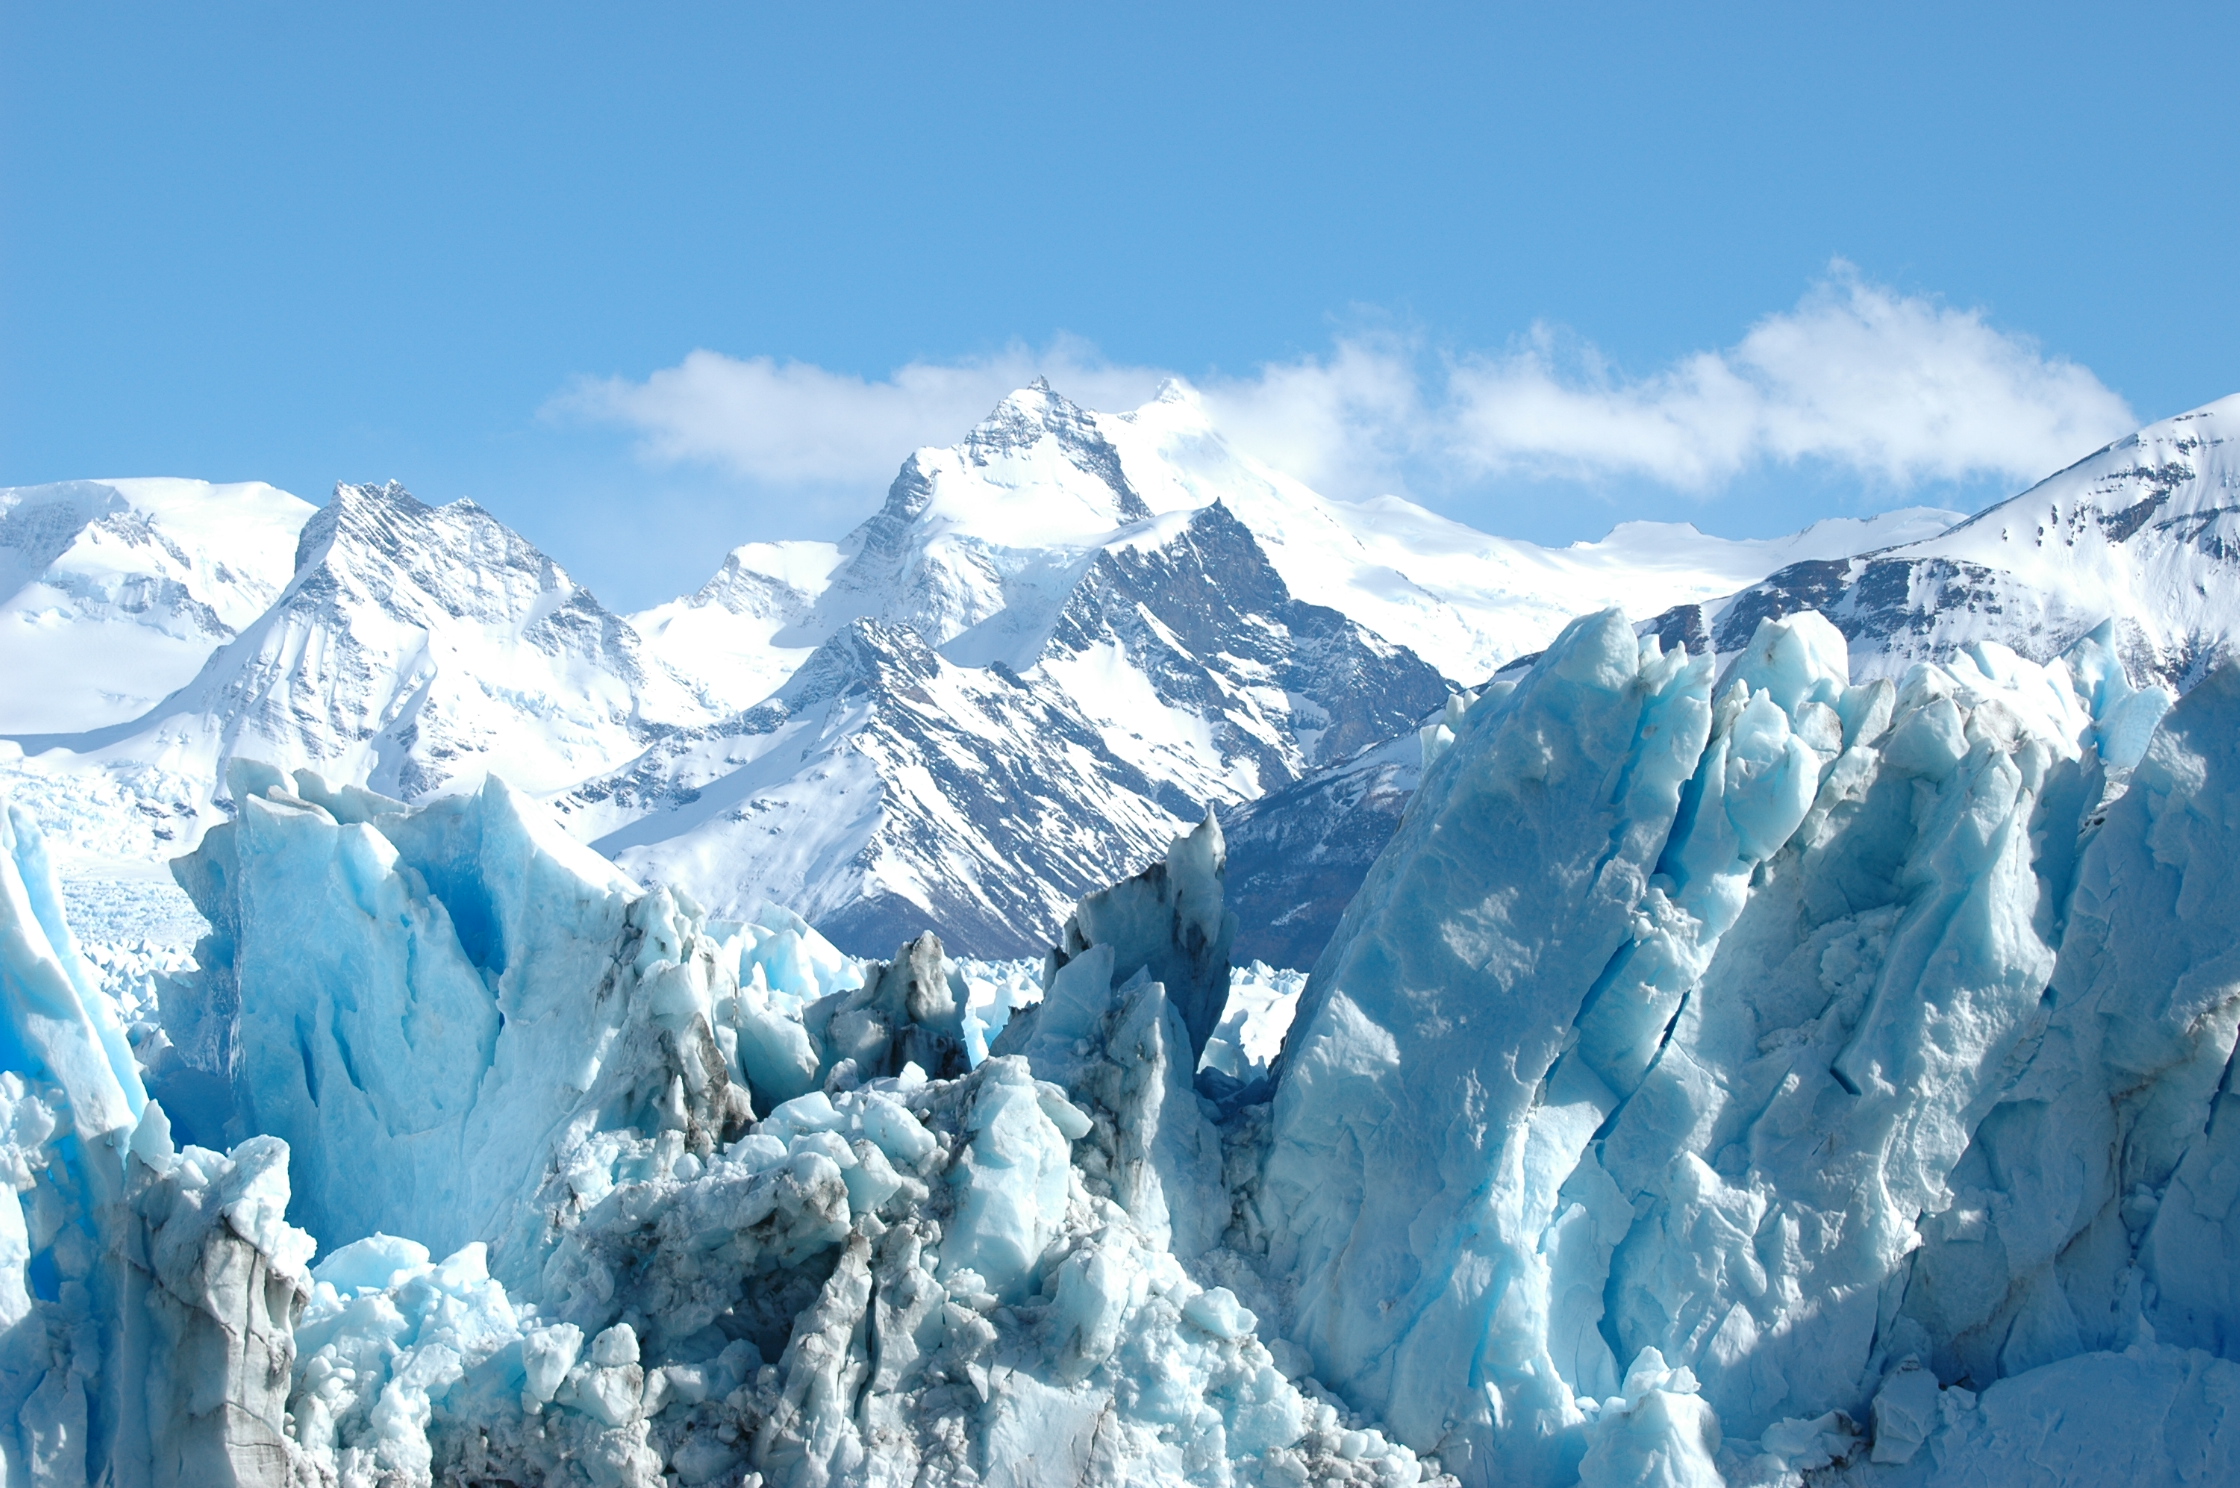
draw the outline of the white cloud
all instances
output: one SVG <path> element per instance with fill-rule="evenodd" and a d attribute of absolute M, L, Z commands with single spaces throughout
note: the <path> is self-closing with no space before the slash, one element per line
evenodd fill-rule
<path fill-rule="evenodd" d="M 2041 477 L 2138 424 L 2129 407 L 2082 365 L 2045 355 L 2031 339 L 1994 328 L 1980 310 L 1960 310 L 1868 282 L 1841 262 L 1792 309 L 1764 317 L 1730 349 L 1697 353 L 1638 379 L 1617 375 L 1595 349 L 1543 326 L 1506 353 L 1430 356 L 1396 336 L 1341 337 L 1328 355 L 1264 365 L 1248 376 L 1203 378 L 1199 385 L 1218 424 L 1236 443 L 1332 495 L 1359 497 L 1402 488 L 1464 489 L 1492 477 L 1643 480 L 1704 494 L 1760 465 L 1821 461 L 1883 487 L 1994 477 L 2017 483 Z M 1145 400 L 1164 372 L 1111 365 L 1080 341 L 1061 340 L 1042 353 L 1017 345 L 991 357 L 952 363 L 911 363 L 880 382 L 765 356 L 740 360 L 702 349 L 643 380 L 585 380 L 553 402 L 552 412 L 627 425 L 650 460 L 716 465 L 765 486 L 883 485 L 911 448 L 955 442 L 1006 393 L 1041 375 L 1083 405 L 1122 410 Z"/>
<path fill-rule="evenodd" d="M 2082 365 L 2044 355 L 2030 339 L 1997 330 L 1976 310 L 1959 310 L 1869 283 L 1840 263 L 1795 309 L 1767 316 L 1728 351 L 1698 353 L 1646 378 L 1630 381 L 1611 375 L 1590 347 L 1560 359 L 1555 335 L 1540 330 L 1526 347 L 1503 357 L 1460 361 L 1451 369 L 1441 442 L 1459 460 L 1485 470 L 1586 477 L 1641 476 L 1687 490 L 1706 491 L 1762 462 L 1825 461 L 1891 487 L 1992 475 L 2019 482 L 2043 476 L 2138 424 L 2130 408 Z"/>
<path fill-rule="evenodd" d="M 915 362 L 879 382 L 801 362 L 781 362 L 766 356 L 740 360 L 702 348 L 640 382 L 622 378 L 584 379 L 552 401 L 547 414 L 625 425 L 638 433 L 640 453 L 653 462 L 710 464 L 769 486 L 884 485 L 907 453 L 923 445 L 954 443 L 1005 395 L 1042 374 L 1087 406 L 1131 408 L 1151 397 L 1163 373 L 1110 366 L 1078 341 L 1062 340 L 1041 354 L 1016 345 L 992 357 L 948 364 Z"/>
<path fill-rule="evenodd" d="M 1406 487 L 1408 466 L 1432 441 L 1439 413 L 1428 405 L 1417 347 L 1396 337 L 1342 337 L 1329 357 L 1263 365 L 1252 377 L 1208 380 L 1199 387 L 1215 423 L 1232 442 L 1317 489 L 1343 497 L 1363 497 Z"/>

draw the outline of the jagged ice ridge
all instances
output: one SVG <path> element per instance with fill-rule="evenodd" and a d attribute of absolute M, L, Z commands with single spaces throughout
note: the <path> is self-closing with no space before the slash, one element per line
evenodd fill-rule
<path fill-rule="evenodd" d="M 2042 664 L 1995 645 L 1855 685 L 1841 635 L 1813 613 L 1766 621 L 1728 663 L 1663 647 L 1613 611 L 1577 621 L 1526 671 L 1454 706 L 1428 738 L 1423 784 L 1306 986 L 1272 1071 L 1202 1063 L 1231 1022 L 1223 842 L 1209 820 L 1145 873 L 1083 899 L 1044 966 L 1041 992 L 989 1037 L 969 982 L 929 936 L 862 966 L 780 910 L 737 924 L 621 875 L 501 781 L 421 806 L 237 762 L 240 814 L 180 868 L 215 929 L 134 1045 L 71 937 L 35 831 L 13 812 L 0 871 L 10 1041 L 0 1259 L 9 1471 L 35 1482 L 321 1482 L 1414 1482 L 1445 1473 L 1467 1484 L 2216 1482 L 2240 1470 L 2232 1130 L 2224 1115 L 2240 998 L 2228 969 L 2240 814 L 2240 669 L 2220 667 L 2180 700 L 2130 681 L 2108 628 Z"/>

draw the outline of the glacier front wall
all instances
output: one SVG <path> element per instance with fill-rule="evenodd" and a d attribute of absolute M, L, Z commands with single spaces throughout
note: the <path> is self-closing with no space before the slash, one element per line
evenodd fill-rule
<path fill-rule="evenodd" d="M 2046 668 L 1989 645 L 1893 684 L 1847 685 L 1842 639 L 1815 614 L 1766 625 L 1714 694 L 1709 658 L 1668 654 L 1609 614 L 1579 621 L 1518 686 L 1471 709 L 1315 971 L 1284 1054 L 1258 1213 L 1271 1272 L 1297 1287 L 1292 1332 L 1339 1391 L 1472 1483 L 1563 1483 L 1638 1392 L 1620 1379 L 1642 1357 L 1684 1372 L 1716 1417 L 1729 1473 L 1782 1475 L 1828 1456 L 1779 1450 L 1826 1413 L 1890 1420 L 1877 1460 L 1910 1457 L 1886 1382 L 1934 1371 L 1916 1444 L 1975 1390 L 2075 1356 L 2206 1349 L 2220 1388 L 2236 1385 L 2235 1122 L 2223 1109 L 2240 1005 L 2234 868 L 2240 845 L 2240 671 L 2218 671 L 2146 739 L 2167 698 L 2130 690 L 2101 633 Z"/>
<path fill-rule="evenodd" d="M 0 1139 L 14 1198 L 0 1205 L 0 1473 L 7 1483 L 772 1483 L 1413 1483 L 1450 1473 L 1471 1485 L 2214 1481 L 2240 1474 L 2232 1079 L 2240 958 L 2240 672 L 2218 671 L 2178 705 L 2130 687 L 2103 634 L 2045 667 L 1990 646 L 1892 683 L 1848 684 L 1841 638 L 1813 615 L 1768 623 L 1724 677 L 1605 614 L 1575 623 L 1522 680 L 1455 709 L 1406 818 L 1312 977 L 1270 1087 L 1190 1078 L 1230 945 L 1218 827 L 1209 821 L 1139 879 L 1083 902 L 1044 988 L 981 1061 L 955 974 L 930 940 L 861 972 L 782 910 L 733 926 L 619 875 L 500 783 L 420 807 L 241 766 L 241 816 L 181 870 L 215 926 L 192 978 L 165 988 L 163 1029 L 129 1049 L 61 922 L 51 872 L 20 822 L 0 853 L 0 965 L 9 998 Z"/>

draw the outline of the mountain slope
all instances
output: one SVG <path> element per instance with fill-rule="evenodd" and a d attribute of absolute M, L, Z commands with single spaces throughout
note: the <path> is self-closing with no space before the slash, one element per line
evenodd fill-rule
<path fill-rule="evenodd" d="M 65 822 L 77 850 L 107 857 L 149 857 L 194 840 L 202 826 L 225 815 L 220 799 L 226 761 L 246 756 L 288 769 L 307 766 L 408 799 L 475 782 L 492 772 L 531 791 L 553 791 L 628 759 L 667 728 L 707 722 L 715 714 L 664 668 L 645 662 L 636 633 L 531 544 L 468 501 L 430 509 L 399 487 L 342 486 L 302 529 L 293 576 L 272 607 L 210 656 L 191 681 L 139 718 L 101 729 L 61 735 L 16 735 L 24 756 L 8 767 L 16 794 Z"/>
<path fill-rule="evenodd" d="M 818 649 L 774 697 L 735 719 L 665 737 L 625 768 L 569 791 L 553 803 L 571 829 L 639 877 L 680 885 L 720 915 L 743 919 L 762 900 L 790 905 L 845 948 L 888 950 L 932 925 L 949 944 L 1000 957 L 1038 954 L 1073 899 L 1162 850 L 1197 804 L 1119 757 L 1056 684 L 1002 667 L 966 668 L 948 662 L 910 630 L 858 618 Z"/>
<path fill-rule="evenodd" d="M 1129 871 L 1212 805 L 1235 805 L 1405 726 L 1447 694 L 1430 667 L 1330 610 L 1293 600 L 1246 530 L 1220 506 L 1137 523 L 1075 566 L 1072 594 L 1050 619 L 1040 655 L 961 666 L 910 627 L 853 619 L 768 701 L 729 723 L 662 739 L 624 770 L 569 792 L 556 803 L 576 831 L 641 875 L 677 883 L 724 913 L 741 914 L 759 896 L 792 905 L 842 945 L 869 953 L 926 924 L 976 954 L 1028 954 L 1042 947 L 1081 892 Z M 949 652 L 987 641 L 986 631 L 953 637 Z"/>
<path fill-rule="evenodd" d="M 721 709 L 742 710 L 770 695 L 814 650 L 814 645 L 780 645 L 776 636 L 801 625 L 842 559 L 839 545 L 821 542 L 744 543 L 727 554 L 724 565 L 699 591 L 630 616 L 649 654 L 680 675 L 692 675 L 702 695 Z"/>
<path fill-rule="evenodd" d="M 65 732 L 99 727 L 136 717 L 193 677 L 210 653 L 256 620 L 289 581 L 298 534 L 316 508 L 264 483 L 221 485 L 189 480 L 135 479 L 0 489 L 0 676 L 0 732 Z"/>
<path fill-rule="evenodd" d="M 1278 967 L 1311 969 L 1372 865 L 1394 833 L 1421 778 L 1423 745 L 1410 731 L 1227 812 L 1223 818 L 1228 852 L 1227 893 L 1241 920 L 1233 952 L 1239 963 L 1257 959 Z"/>
<path fill-rule="evenodd" d="M 1898 676 L 1914 661 L 1947 658 L 1973 639 L 1994 639 L 2037 661 L 2050 658 L 2105 621 L 2115 622 L 2120 653 L 2131 672 L 2186 690 L 2240 641 L 2240 394 L 2147 427 L 1940 535 L 1859 557 L 1793 564 L 1723 600 L 1680 606 L 1657 618 L 1654 627 L 1664 640 L 1731 652 L 1746 644 L 1759 619 L 1811 608 L 1827 613 L 1851 643 L 1854 667 L 1866 674 Z"/>

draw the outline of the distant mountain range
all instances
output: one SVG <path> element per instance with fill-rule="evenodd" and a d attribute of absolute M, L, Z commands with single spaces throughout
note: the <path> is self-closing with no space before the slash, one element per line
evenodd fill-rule
<path fill-rule="evenodd" d="M 972 954 L 1030 954 L 1046 944 L 1075 898 L 1152 858 L 1210 808 L 1229 829 L 1231 895 L 1251 930 L 1237 954 L 1309 963 L 1415 787 L 1418 730 L 1460 689 L 1543 647 L 1571 616 L 1617 604 L 1669 644 L 1737 650 L 1760 617 L 1819 607 L 1852 638 L 1854 670 L 1883 673 L 1987 639 L 2042 660 L 2109 618 L 2132 670 L 2184 687 L 2232 647 L 2240 621 L 2240 470 L 2228 443 L 2240 398 L 2157 424 L 1973 519 L 1926 508 L 1817 524 L 1787 539 L 1735 543 L 1674 525 L 1624 524 L 1602 542 L 1555 549 L 1490 537 L 1393 497 L 1355 505 L 1323 497 L 1230 447 L 1180 384 L 1129 414 L 1089 412 L 1039 383 L 1010 396 L 960 444 L 909 455 L 881 508 L 839 543 L 748 543 L 697 593 L 630 617 L 609 610 L 532 544 L 468 501 L 431 509 L 398 487 L 342 486 L 319 508 L 266 486 L 121 479 L 0 491 L 0 791 L 32 810 L 83 876 L 143 877 L 230 813 L 224 767 L 235 756 L 318 770 L 410 801 L 473 785 L 491 771 L 552 802 L 572 829 L 636 874 L 677 884 L 721 916 L 770 898 L 796 908 L 850 950 L 883 953 L 928 924 Z"/>

